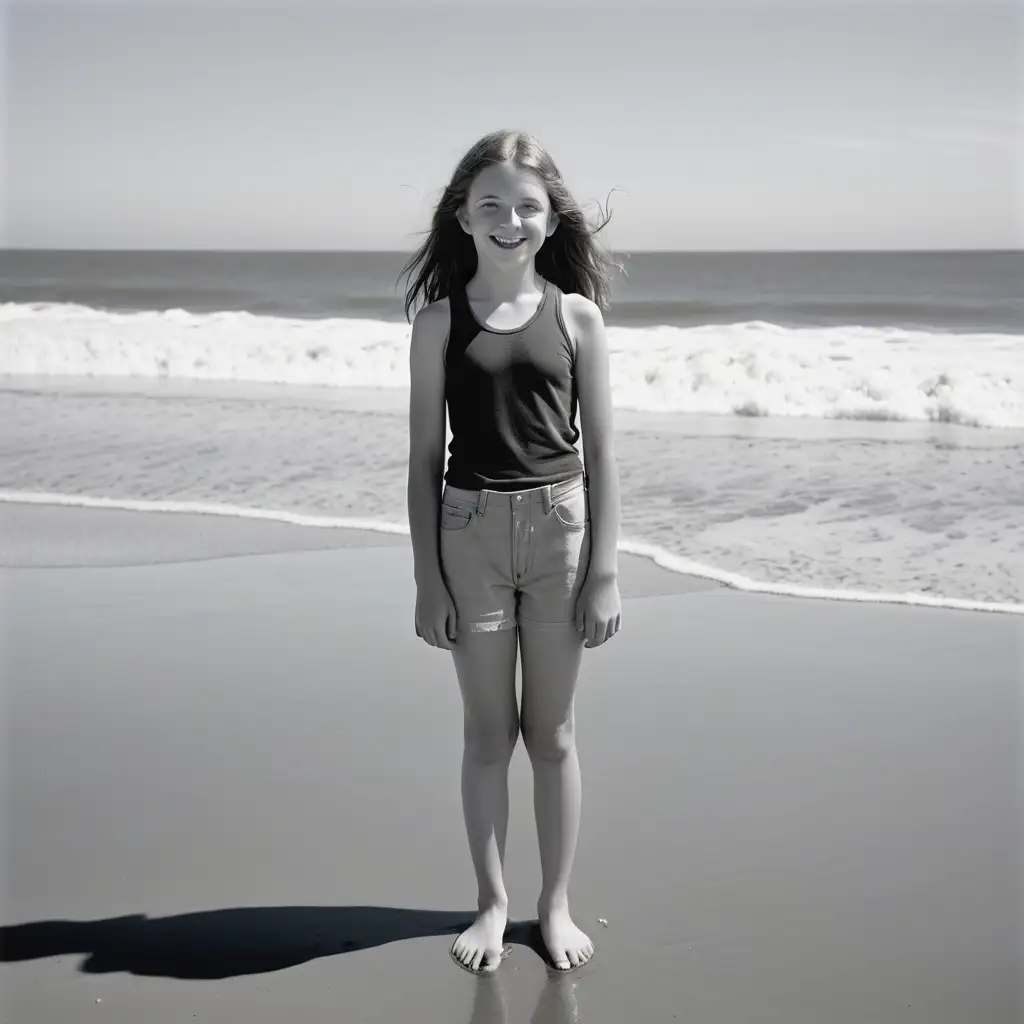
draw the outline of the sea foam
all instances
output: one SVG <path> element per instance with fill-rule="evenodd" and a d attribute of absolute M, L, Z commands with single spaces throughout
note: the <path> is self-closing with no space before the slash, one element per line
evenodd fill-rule
<path fill-rule="evenodd" d="M 794 328 L 759 322 L 693 327 L 607 327 L 613 405 L 633 410 L 833 419 L 948 422 L 973 427 L 1024 427 L 1024 342 L 1008 334 L 957 334 L 865 326 Z M 364 319 L 296 319 L 239 312 L 191 313 L 183 310 L 119 313 L 69 303 L 0 303 L 0 374 L 156 378 L 347 387 L 408 388 L 411 327 L 407 323 Z"/>

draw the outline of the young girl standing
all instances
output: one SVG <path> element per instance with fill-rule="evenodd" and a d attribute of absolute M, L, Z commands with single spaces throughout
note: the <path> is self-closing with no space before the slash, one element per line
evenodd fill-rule
<path fill-rule="evenodd" d="M 412 327 L 408 505 L 417 590 L 415 632 L 430 645 L 451 651 L 464 703 L 463 807 L 468 841 L 478 883 L 478 917 L 451 947 L 455 962 L 474 972 L 494 971 L 502 960 L 508 898 L 502 874 L 508 814 L 508 768 L 520 731 L 532 762 L 542 880 L 537 910 L 541 934 L 554 966 L 568 971 L 588 961 L 594 945 L 569 916 L 568 888 L 580 821 L 581 783 L 574 731 L 574 697 L 583 646 L 597 647 L 619 631 L 620 615 L 616 553 L 621 501 L 613 445 L 608 357 L 602 310 L 608 303 L 608 266 L 552 158 L 531 135 L 505 130 L 484 136 L 461 159 L 436 208 L 428 238 L 402 272 L 424 265 L 406 294 L 406 317 L 420 289 L 427 303 L 417 314 Z M 453 435 L 443 479 L 446 407 Z M 522 703 L 517 707 L 515 679 L 517 654 L 522 665 Z M 579 408 L 586 472 L 577 449 Z"/>

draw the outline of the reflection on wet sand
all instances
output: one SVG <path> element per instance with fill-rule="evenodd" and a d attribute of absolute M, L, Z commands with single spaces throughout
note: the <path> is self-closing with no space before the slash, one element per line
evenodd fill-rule
<path fill-rule="evenodd" d="M 529 1024 L 577 1024 L 579 1017 L 577 994 L 579 980 L 575 974 L 560 976 L 553 970 L 548 970 Z M 502 968 L 492 974 L 480 976 L 475 984 L 473 1004 L 469 1024 L 511 1024 L 508 1014 L 507 1001 L 502 978 Z"/>

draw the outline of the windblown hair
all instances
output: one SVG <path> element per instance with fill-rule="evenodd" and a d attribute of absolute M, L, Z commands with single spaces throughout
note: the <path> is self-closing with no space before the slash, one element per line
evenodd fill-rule
<path fill-rule="evenodd" d="M 427 239 L 398 274 L 409 279 L 419 266 L 415 280 L 406 289 L 404 310 L 407 321 L 418 294 L 423 292 L 425 306 L 449 295 L 456 286 L 464 286 L 475 274 L 478 260 L 474 242 L 457 220 L 456 213 L 465 202 L 471 185 L 480 170 L 495 164 L 510 163 L 537 174 L 546 188 L 553 213 L 558 215 L 559 224 L 537 253 L 535 265 L 539 275 L 557 285 L 563 292 L 582 294 L 596 303 L 603 312 L 610 306 L 610 273 L 612 266 L 624 272 L 622 264 L 614 262 L 598 245 L 593 237 L 612 219 L 610 213 L 595 228 L 590 228 L 549 153 L 533 136 L 521 131 L 502 130 L 488 134 L 475 143 L 459 162 L 434 211 Z"/>

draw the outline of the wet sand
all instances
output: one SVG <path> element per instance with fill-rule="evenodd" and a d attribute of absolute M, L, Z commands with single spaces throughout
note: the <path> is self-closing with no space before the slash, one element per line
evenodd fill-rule
<path fill-rule="evenodd" d="M 0 508 L 4 739 L 1 1017 L 12 1022 L 317 1021 L 441 1021 L 459 1024 L 784 1021 L 788 1024 L 1015 1024 L 1021 1012 L 1021 758 L 1024 622 L 1017 616 L 791 599 L 741 593 L 667 572 L 637 558 L 622 557 L 623 632 L 585 657 L 576 711 L 585 790 L 582 828 L 571 892 L 574 917 L 596 942 L 595 959 L 569 977 L 549 977 L 530 925 L 539 880 L 529 764 L 521 745 L 513 759 L 507 869 L 513 951 L 495 978 L 474 979 L 447 958 L 452 939 L 472 918 L 475 890 L 460 808 L 461 706 L 449 654 L 429 648 L 414 635 L 412 561 L 407 537 L 198 516 L 6 505 Z"/>
<path fill-rule="evenodd" d="M 654 413 L 615 410 L 616 452 L 622 499 L 621 538 L 679 560 L 672 568 L 727 582 L 738 576 L 780 594 L 823 596 L 822 591 L 975 602 L 1024 605 L 1018 480 L 1024 431 L 988 431 L 937 424 Z M 339 526 L 407 523 L 408 391 L 403 389 L 339 389 L 169 380 L 0 377 L 0 497 L 38 493 L 163 504 L 187 502 L 324 517 Z"/>

